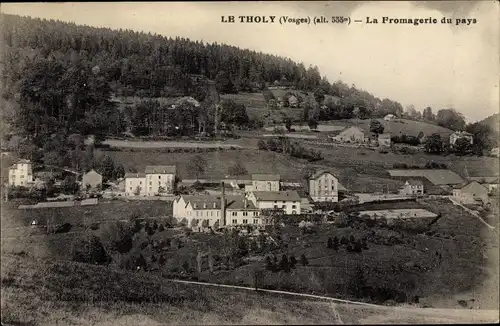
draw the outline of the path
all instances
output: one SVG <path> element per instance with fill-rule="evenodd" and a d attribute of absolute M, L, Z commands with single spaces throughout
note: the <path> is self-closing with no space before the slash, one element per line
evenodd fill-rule
<path fill-rule="evenodd" d="M 478 212 L 470 209 L 466 207 L 456 200 L 454 199 L 450 196 L 448 196 L 448 197 L 453 204 L 458 206 L 462 208 L 466 211 L 472 215 L 476 217 L 491 230 L 495 230 L 495 228 L 496 227 L 492 226 L 482 219 Z"/>
<path fill-rule="evenodd" d="M 167 281 L 178 283 L 191 284 L 195 284 L 199 285 L 229 288 L 246 290 L 270 293 L 290 295 L 301 297 L 305 297 L 317 299 L 326 300 L 338 303 L 353 304 L 363 306 L 380 308 L 382 307 L 386 308 L 386 306 L 379 305 L 362 302 L 353 301 L 335 298 L 324 296 L 293 292 L 286 291 L 265 289 L 259 288 L 257 290 L 253 287 L 249 287 L 232 285 L 212 283 L 204 282 L 190 281 L 171 279 L 167 279 Z M 340 317 L 337 318 L 340 319 Z"/>

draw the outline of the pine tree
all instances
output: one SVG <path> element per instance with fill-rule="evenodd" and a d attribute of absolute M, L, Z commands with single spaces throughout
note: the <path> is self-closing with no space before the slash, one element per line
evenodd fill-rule
<path fill-rule="evenodd" d="M 300 262 L 303 266 L 307 266 L 309 263 L 305 255 L 303 253 L 300 258 Z"/>
<path fill-rule="evenodd" d="M 290 267 L 287 256 L 284 254 L 283 253 L 280 263 L 280 269 L 286 272 L 288 272 L 290 271 Z"/>
<path fill-rule="evenodd" d="M 330 237 L 328 237 L 327 244 L 327 248 L 329 249 L 333 248 L 332 238 Z"/>
<path fill-rule="evenodd" d="M 293 256 L 295 255 L 291 255 L 289 262 L 290 262 L 290 268 L 293 268 L 291 269 L 295 268 L 295 267 L 297 263 L 297 261 L 295 257 Z"/>

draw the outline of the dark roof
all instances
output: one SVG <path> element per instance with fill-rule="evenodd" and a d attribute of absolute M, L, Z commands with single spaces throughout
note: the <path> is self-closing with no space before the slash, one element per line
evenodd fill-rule
<path fill-rule="evenodd" d="M 185 201 L 186 205 L 190 203 L 194 210 L 209 209 L 221 209 L 221 195 L 185 195 L 180 197 Z M 245 197 L 242 195 L 229 195 L 225 196 L 226 202 L 226 210 L 237 210 L 245 209 Z M 246 209 L 255 210 L 256 208 L 252 201 L 246 199 Z"/>
<path fill-rule="evenodd" d="M 253 193 L 257 200 L 270 201 L 281 201 L 285 200 L 285 201 L 289 200 L 296 201 L 300 201 L 300 197 L 297 191 L 280 191 L 276 192 L 268 191 L 255 191 L 251 193 Z"/>
<path fill-rule="evenodd" d="M 411 185 L 419 186 L 423 186 L 423 182 L 421 180 L 415 179 L 411 179 L 407 181 L 409 182 L 408 183 Z"/>
<path fill-rule="evenodd" d="M 252 174 L 252 180 L 265 181 L 280 181 L 280 175 L 266 174 Z"/>
<path fill-rule="evenodd" d="M 154 166 L 146 166 L 145 171 L 146 174 L 176 174 L 176 166 L 170 165 L 156 165 Z"/>
<path fill-rule="evenodd" d="M 125 174 L 125 178 L 145 178 L 145 173 L 134 173 L 130 172 Z"/>
<path fill-rule="evenodd" d="M 460 184 L 465 181 L 456 173 L 446 169 L 392 169 L 388 171 L 391 177 L 423 177 L 430 181 L 433 185 L 451 185 Z"/>

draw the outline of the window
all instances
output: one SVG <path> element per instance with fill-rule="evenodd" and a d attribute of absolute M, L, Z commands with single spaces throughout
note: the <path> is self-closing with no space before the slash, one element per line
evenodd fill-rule
<path fill-rule="evenodd" d="M 152 187 L 149 187 L 149 191 L 153 190 L 152 189 Z"/>
<path fill-rule="evenodd" d="M 292 205 L 292 209 L 296 209 L 296 205 Z"/>
<path fill-rule="evenodd" d="M 253 212 L 254 217 L 255 216 L 258 216 L 258 212 Z"/>
<path fill-rule="evenodd" d="M 286 201 L 282 201 L 282 203 L 286 203 Z"/>
<path fill-rule="evenodd" d="M 247 219 L 243 219 L 243 224 L 248 224 L 248 220 Z"/>
<path fill-rule="evenodd" d="M 277 201 L 274 201 L 274 203 L 277 203 Z"/>
<path fill-rule="evenodd" d="M 232 212 L 232 216 L 237 216 L 237 212 Z"/>
<path fill-rule="evenodd" d="M 139 184 L 142 185 L 142 181 L 140 181 Z"/>
<path fill-rule="evenodd" d="M 161 175 L 159 175 L 158 178 L 161 179 Z"/>
<path fill-rule="evenodd" d="M 281 209 L 282 207 L 282 209 L 286 209 L 286 205 L 282 205 Z"/>
<path fill-rule="evenodd" d="M 237 219 L 233 219 L 232 222 L 232 224 L 237 224 Z"/>
<path fill-rule="evenodd" d="M 149 183 L 150 187 L 152 184 L 151 180 Z"/>
<path fill-rule="evenodd" d="M 258 224 L 258 219 L 254 219 L 253 222 L 254 224 Z"/>
<path fill-rule="evenodd" d="M 243 216 L 248 216 L 248 212 L 243 212 Z"/>
<path fill-rule="evenodd" d="M 274 205 L 274 208 L 277 209 L 278 207 L 278 205 Z"/>
<path fill-rule="evenodd" d="M 293 209 L 292 214 L 295 215 L 296 213 L 295 209 L 294 211 Z"/>

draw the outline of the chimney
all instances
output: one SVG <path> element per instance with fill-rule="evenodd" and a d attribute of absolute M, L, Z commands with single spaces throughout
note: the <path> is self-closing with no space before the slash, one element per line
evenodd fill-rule
<path fill-rule="evenodd" d="M 222 193 L 221 200 L 221 226 L 225 226 L 226 224 L 226 204 L 225 193 L 224 182 L 221 182 Z"/>

